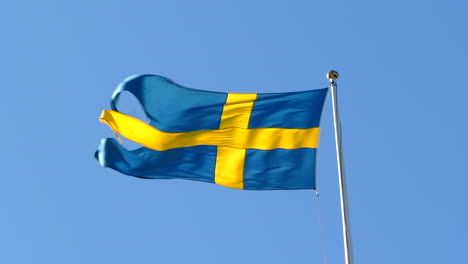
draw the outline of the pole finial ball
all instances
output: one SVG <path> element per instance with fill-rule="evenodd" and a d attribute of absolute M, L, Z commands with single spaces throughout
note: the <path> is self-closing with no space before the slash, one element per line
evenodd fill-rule
<path fill-rule="evenodd" d="M 330 81 L 335 80 L 339 78 L 339 73 L 336 71 L 332 70 L 328 72 L 326 76 Z"/>

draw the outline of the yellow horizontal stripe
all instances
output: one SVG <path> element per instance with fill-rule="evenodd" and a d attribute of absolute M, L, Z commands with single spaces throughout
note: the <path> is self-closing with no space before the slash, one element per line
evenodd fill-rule
<path fill-rule="evenodd" d="M 233 139 L 237 137 L 244 137 L 247 130 L 254 101 L 257 97 L 257 94 L 234 94 L 230 93 L 227 97 L 226 102 L 223 108 L 220 125 L 220 129 L 230 129 L 235 128 L 235 130 L 225 130 L 231 132 L 225 133 L 226 137 Z M 228 187 L 242 189 L 244 188 L 243 176 L 245 157 L 246 152 L 245 148 L 226 146 L 218 144 L 217 151 L 215 173 L 214 179 L 216 184 L 222 185 Z"/>
<path fill-rule="evenodd" d="M 258 128 L 250 129 L 234 127 L 215 130 L 204 130 L 176 133 L 163 132 L 133 117 L 125 115 L 115 111 L 105 110 L 101 114 L 100 121 L 110 126 L 116 132 L 130 140 L 152 149 L 160 151 L 176 148 L 187 147 L 199 145 L 208 145 L 227 146 L 244 149 L 248 148 L 265 150 L 269 150 L 279 148 L 287 149 L 306 148 L 317 148 L 320 128 L 298 129 L 276 128 Z"/>

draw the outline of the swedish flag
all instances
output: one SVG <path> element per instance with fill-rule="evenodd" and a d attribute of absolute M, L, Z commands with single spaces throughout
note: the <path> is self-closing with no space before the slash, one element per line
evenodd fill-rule
<path fill-rule="evenodd" d="M 298 92 L 261 94 L 247 94 L 225 93 L 197 90 L 181 86 L 162 76 L 150 75 L 140 75 L 127 78 L 118 86 L 111 99 L 111 110 L 104 110 L 99 120 L 111 127 L 114 132 L 144 146 L 130 152 L 114 139 L 103 139 L 96 153 L 96 157 L 102 166 L 111 168 L 125 174 L 143 178 L 166 179 L 184 179 L 210 182 L 233 188 L 255 190 L 294 189 L 315 189 L 316 157 L 319 138 L 321 114 L 328 88 Z M 121 113 L 116 108 L 119 96 L 124 90 L 133 94 L 141 104 L 150 121 L 146 123 Z"/>

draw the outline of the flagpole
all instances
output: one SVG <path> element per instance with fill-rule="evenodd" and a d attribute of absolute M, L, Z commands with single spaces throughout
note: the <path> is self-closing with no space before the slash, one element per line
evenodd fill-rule
<path fill-rule="evenodd" d="M 353 264 L 352 243 L 351 234 L 349 213 L 349 209 L 347 199 L 346 180 L 345 182 L 344 164 L 342 151 L 341 130 L 341 125 L 339 117 L 337 95 L 337 86 L 336 81 L 339 77 L 338 72 L 332 70 L 327 73 L 327 78 L 330 82 L 330 88 L 332 97 L 334 124 L 336 147 L 338 168 L 340 191 L 341 213 L 342 217 L 343 239 L 344 243 L 345 261 L 346 264 Z"/>

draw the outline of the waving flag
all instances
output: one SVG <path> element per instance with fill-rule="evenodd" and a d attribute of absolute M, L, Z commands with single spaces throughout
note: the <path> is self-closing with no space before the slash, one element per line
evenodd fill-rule
<path fill-rule="evenodd" d="M 140 75 L 127 78 L 118 86 L 111 99 L 111 110 L 104 110 L 100 117 L 100 121 L 110 126 L 115 133 L 144 146 L 132 151 L 126 149 L 114 139 L 103 139 L 96 153 L 96 157 L 102 166 L 111 168 L 125 174 L 143 178 L 166 179 L 183 179 L 210 182 L 233 188 L 255 190 L 294 189 L 315 189 L 316 175 L 316 156 L 319 139 L 321 112 L 329 88 L 298 92 L 261 94 L 248 94 L 226 93 L 197 90 L 181 86 L 162 76 L 150 75 Z M 141 104 L 149 122 L 147 123 L 119 112 L 116 107 L 119 96 L 124 90 L 133 94 Z"/>

